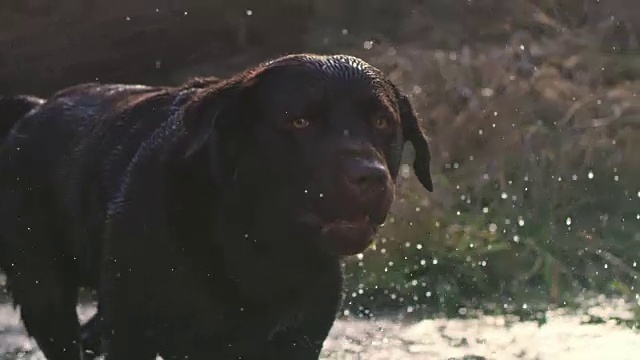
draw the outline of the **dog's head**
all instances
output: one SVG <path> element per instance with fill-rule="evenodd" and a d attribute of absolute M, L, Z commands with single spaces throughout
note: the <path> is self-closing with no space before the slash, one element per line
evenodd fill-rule
<path fill-rule="evenodd" d="M 303 54 L 286 56 L 263 64 L 227 80 L 201 90 L 187 107 L 183 118 L 188 140 L 187 157 L 205 150 L 209 154 L 212 173 L 223 186 L 234 186 L 260 203 L 271 202 L 273 209 L 299 226 L 306 228 L 326 251 L 339 255 L 351 255 L 367 249 L 377 229 L 386 219 L 394 195 L 394 180 L 399 170 L 404 142 L 411 142 L 415 150 L 414 171 L 422 185 L 431 192 L 433 186 L 429 168 L 430 156 L 427 142 L 410 101 L 382 72 L 358 58 L 343 55 L 321 56 Z"/>

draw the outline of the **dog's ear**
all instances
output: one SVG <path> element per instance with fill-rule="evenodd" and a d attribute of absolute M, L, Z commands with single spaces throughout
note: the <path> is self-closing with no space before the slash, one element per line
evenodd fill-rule
<path fill-rule="evenodd" d="M 417 115 L 407 95 L 399 93 L 399 109 L 402 127 L 403 136 L 406 141 L 411 142 L 415 151 L 415 157 L 413 166 L 415 174 L 422 185 L 429 191 L 433 191 L 433 183 L 430 168 L 430 155 L 429 146 L 425 135 L 422 129 Z"/>
<path fill-rule="evenodd" d="M 215 131 L 227 125 L 226 123 L 234 120 L 228 118 L 232 115 L 232 108 L 237 101 L 235 98 L 239 95 L 241 86 L 238 82 L 226 83 L 222 82 L 211 87 L 207 87 L 197 91 L 185 106 L 182 121 L 186 134 L 186 145 L 183 156 L 189 158 L 204 148 L 210 141 L 211 137 L 216 135 Z"/>
<path fill-rule="evenodd" d="M 250 82 L 240 79 L 220 82 L 212 86 L 198 90 L 195 96 L 186 104 L 182 118 L 182 122 L 186 134 L 182 157 L 186 159 L 205 152 L 208 159 L 211 173 L 219 182 L 225 182 L 234 176 L 234 153 L 233 149 L 238 147 L 237 131 L 242 131 L 243 116 L 241 112 L 243 108 L 241 105 L 244 92 L 250 86 Z"/>

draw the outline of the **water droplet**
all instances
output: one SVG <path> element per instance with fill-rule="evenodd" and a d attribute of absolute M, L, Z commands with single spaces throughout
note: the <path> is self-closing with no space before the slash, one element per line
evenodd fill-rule
<path fill-rule="evenodd" d="M 252 16 L 253 15 L 253 11 L 251 9 L 247 9 L 246 11 L 246 15 L 248 16 Z"/>
<path fill-rule="evenodd" d="M 436 258 L 434 258 L 432 262 L 434 265 L 438 264 L 438 259 Z"/>
<path fill-rule="evenodd" d="M 523 225 L 524 227 L 525 222 L 523 218 L 520 215 L 518 218 L 518 225 L 522 227 Z"/>
<path fill-rule="evenodd" d="M 132 19 L 128 16 L 126 16 L 125 19 L 126 21 L 130 21 Z"/>
<path fill-rule="evenodd" d="M 572 224 L 572 220 L 571 217 L 567 217 L 565 222 L 567 226 L 570 226 Z"/>
<path fill-rule="evenodd" d="M 491 223 L 489 226 L 489 231 L 493 233 L 496 232 L 498 227 L 497 226 L 495 223 Z"/>
<path fill-rule="evenodd" d="M 588 173 L 588 177 L 589 179 L 593 179 L 594 178 L 594 174 L 593 171 L 589 171 Z"/>
<path fill-rule="evenodd" d="M 365 41 L 363 44 L 364 49 L 369 50 L 373 47 L 373 42 L 371 41 Z"/>
<path fill-rule="evenodd" d="M 501 197 L 503 199 L 507 199 L 508 195 L 506 192 L 502 192 Z"/>
<path fill-rule="evenodd" d="M 481 91 L 482 96 L 485 97 L 492 97 L 494 94 L 494 90 L 490 88 L 482 88 Z"/>

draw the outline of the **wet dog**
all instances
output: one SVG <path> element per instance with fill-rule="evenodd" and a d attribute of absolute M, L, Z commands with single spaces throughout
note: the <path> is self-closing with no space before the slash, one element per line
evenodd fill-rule
<path fill-rule="evenodd" d="M 78 286 L 97 288 L 100 315 L 91 325 L 104 335 L 108 359 L 154 359 L 157 353 L 165 359 L 317 359 L 340 306 L 342 290 L 340 258 L 364 251 L 387 216 L 392 201 L 404 143 L 411 142 L 415 150 L 414 172 L 425 188 L 432 191 L 427 141 L 408 97 L 378 69 L 352 56 L 297 54 L 274 59 L 224 80 L 194 80 L 176 88 L 110 84 L 83 84 L 64 89 L 21 115 L 4 140 L 0 161 L 0 268 L 6 272 L 12 295 L 26 327 L 48 359 L 81 359 L 80 327 L 75 310 Z"/>

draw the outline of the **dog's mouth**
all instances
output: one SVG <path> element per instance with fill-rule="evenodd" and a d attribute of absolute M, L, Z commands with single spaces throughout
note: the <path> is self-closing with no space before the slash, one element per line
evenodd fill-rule
<path fill-rule="evenodd" d="M 305 224 L 310 225 L 319 231 L 318 243 L 326 251 L 335 255 L 344 256 L 351 256 L 362 252 L 367 249 L 373 241 L 374 236 L 377 232 L 380 225 L 384 220 L 380 221 L 377 219 L 373 220 L 370 216 L 366 215 L 351 219 L 337 219 L 327 221 L 312 213 L 307 213 L 299 219 Z"/>

